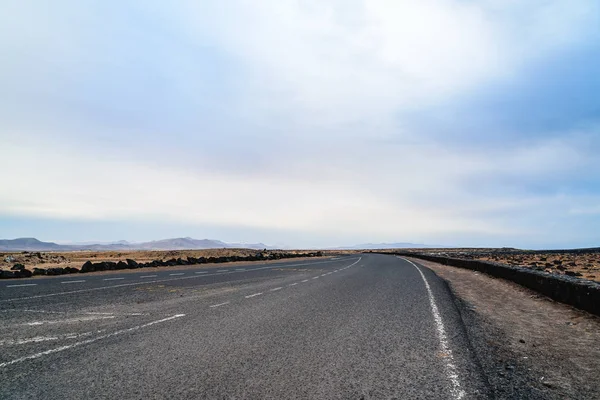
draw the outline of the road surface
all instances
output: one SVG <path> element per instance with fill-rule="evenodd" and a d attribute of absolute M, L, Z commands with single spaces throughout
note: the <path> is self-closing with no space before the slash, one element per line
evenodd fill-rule
<path fill-rule="evenodd" d="M 201 267 L 144 269 L 139 271 L 0 281 L 0 398 L 101 399 L 127 398 L 144 399 L 164 398 L 325 399 L 455 399 L 486 398 L 490 391 L 471 351 L 453 298 L 444 282 L 426 268 L 394 256 L 366 254 L 334 258 L 264 264 Z"/>

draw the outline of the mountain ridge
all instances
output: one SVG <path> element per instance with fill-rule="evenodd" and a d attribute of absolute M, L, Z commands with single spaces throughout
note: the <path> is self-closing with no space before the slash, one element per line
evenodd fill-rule
<path fill-rule="evenodd" d="M 230 244 L 219 240 L 209 239 L 194 239 L 190 237 L 184 237 L 182 238 L 174 238 L 145 242 L 133 243 L 122 240 L 110 243 L 97 243 L 91 242 L 79 244 L 59 244 L 52 242 L 44 242 L 34 238 L 27 238 L 5 239 L 0 240 L 0 251 L 79 251 L 90 250 L 94 251 L 137 250 L 193 250 L 223 248 L 247 248 L 260 250 L 274 248 L 260 243 L 236 243 Z"/>

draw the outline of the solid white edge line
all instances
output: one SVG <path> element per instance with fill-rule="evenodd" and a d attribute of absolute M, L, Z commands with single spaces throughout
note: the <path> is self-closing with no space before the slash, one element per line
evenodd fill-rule
<path fill-rule="evenodd" d="M 458 375 L 457 368 L 454 362 L 452 351 L 449 347 L 446 331 L 431 288 L 425 276 L 419 267 L 411 261 L 404 258 L 397 257 L 412 264 L 418 271 L 425 285 L 429 299 L 432 313 L 434 318 L 440 346 L 440 351 L 448 356 L 443 358 L 447 376 L 452 384 L 451 393 L 453 399 L 459 400 L 465 397 L 465 392 L 461 387 L 460 380 Z"/>
<path fill-rule="evenodd" d="M 116 278 L 106 278 L 102 280 L 105 281 L 109 281 L 118 280 L 122 280 L 126 278 L 120 277 Z"/>
<path fill-rule="evenodd" d="M 129 283 L 94 288 L 82 289 L 70 291 L 45 294 L 17 298 L 5 299 L 1 299 L 0 303 L 34 299 L 39 298 L 52 297 L 62 295 L 80 293 L 96 291 L 123 287 L 143 285 L 143 284 L 168 282 L 182 280 L 192 279 L 207 276 L 216 276 L 221 274 L 217 273 L 213 274 L 198 276 L 188 276 L 179 278 L 163 279 L 159 279 L 152 281 Z M 333 261 L 324 261 L 322 262 L 287 265 L 282 265 L 287 267 L 305 265 L 311 265 L 327 263 L 331 263 Z M 269 268 L 270 267 L 256 268 L 253 270 Z M 358 262 L 363 258 L 361 257 L 355 262 Z"/>
<path fill-rule="evenodd" d="M 25 361 L 39 358 L 43 356 L 67 350 L 73 348 L 88 344 L 111 337 L 148 327 L 153 325 L 171 320 L 185 316 L 185 314 L 176 314 L 176 315 L 133 327 L 124 329 L 111 333 L 103 335 L 97 337 L 72 344 L 63 346 L 16 359 L 8 362 L 0 363 L 0 369 L 10 365 Z"/>

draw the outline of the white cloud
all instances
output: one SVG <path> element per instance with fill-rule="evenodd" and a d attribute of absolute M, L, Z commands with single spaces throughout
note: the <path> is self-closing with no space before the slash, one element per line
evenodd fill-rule
<path fill-rule="evenodd" d="M 296 121 L 310 119 L 309 124 L 336 123 L 368 119 L 391 119 L 398 110 L 416 109 L 451 98 L 490 80 L 507 79 L 531 61 L 585 39 L 589 29 L 598 20 L 594 11 L 598 8 L 592 1 L 574 2 L 561 0 L 526 2 L 472 2 L 441 0 L 426 0 L 417 2 L 384 0 L 358 1 L 314 1 L 302 2 L 281 0 L 276 2 L 237 1 L 190 7 L 184 26 L 195 34 L 208 35 L 224 49 L 239 57 L 253 73 L 254 80 L 248 95 L 253 108 L 269 116 L 279 112 L 292 114 Z"/>

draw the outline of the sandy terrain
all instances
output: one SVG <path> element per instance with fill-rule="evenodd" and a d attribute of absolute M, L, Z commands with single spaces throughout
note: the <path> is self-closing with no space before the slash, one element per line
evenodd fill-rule
<path fill-rule="evenodd" d="M 576 250 L 570 251 L 529 251 L 513 249 L 465 248 L 455 249 L 402 249 L 390 250 L 390 252 L 412 252 L 457 258 L 481 260 L 534 269 L 560 275 L 570 275 L 589 280 L 600 282 L 600 249 L 591 249 L 587 251 Z"/>
<path fill-rule="evenodd" d="M 209 249 L 205 250 L 148 251 L 130 251 L 126 252 L 110 251 L 52 252 L 22 252 L 0 253 L 0 269 L 8 270 L 16 263 L 22 264 L 29 270 L 36 268 L 45 269 L 57 267 L 65 268 L 69 267 L 80 268 L 88 260 L 93 262 L 110 261 L 116 262 L 132 259 L 138 262 L 149 262 L 155 260 L 165 260 L 190 257 L 216 257 L 249 256 L 262 252 L 257 250 L 247 249 Z M 315 251 L 307 250 L 288 250 L 284 251 L 268 250 L 267 254 L 286 253 L 304 254 Z M 324 252 L 328 255 L 337 254 L 341 252 Z"/>

